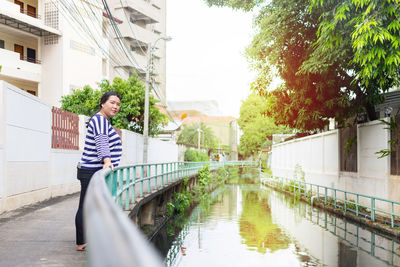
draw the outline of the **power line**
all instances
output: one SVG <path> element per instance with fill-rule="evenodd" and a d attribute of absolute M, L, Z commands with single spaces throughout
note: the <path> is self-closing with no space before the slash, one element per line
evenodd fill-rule
<path fill-rule="evenodd" d="M 146 54 L 146 53 L 143 49 L 141 45 L 137 39 L 135 34 L 130 24 L 130 18 L 129 20 L 126 14 L 125 9 L 126 8 L 122 8 L 126 19 L 127 19 L 127 22 L 134 38 L 135 41 L 136 39 L 136 42 L 141 50 L 142 52 L 142 53 Z M 122 0 L 120 0 L 121 6 L 123 6 Z"/>
<path fill-rule="evenodd" d="M 131 62 L 131 63 L 135 63 L 133 64 L 139 67 L 137 68 L 140 69 L 140 66 L 134 58 L 131 52 L 130 55 L 126 53 L 125 49 L 127 49 L 127 48 L 121 40 L 123 38 L 121 33 L 113 18 L 112 14 L 106 1 L 107 0 L 102 0 L 106 12 L 111 19 L 111 24 L 114 31 L 117 37 L 118 42 L 121 46 L 122 49 L 127 57 Z"/>
<path fill-rule="evenodd" d="M 103 26 L 102 21 L 98 17 L 90 4 L 86 5 L 82 2 L 82 7 L 91 23 L 95 27 L 89 27 L 78 8 L 72 0 L 73 7 L 67 4 L 65 0 L 60 0 L 61 5 L 61 9 L 53 2 L 56 0 L 51 0 L 53 4 L 69 23 L 73 30 L 89 43 L 94 43 L 96 47 L 98 47 L 103 56 L 110 59 L 115 66 L 122 66 L 121 62 L 118 58 L 123 58 L 123 54 L 121 57 L 121 52 L 125 54 L 128 59 L 132 59 L 136 64 L 133 65 L 139 66 L 131 53 L 127 54 L 126 50 L 127 48 L 121 41 L 123 38 L 107 4 L 104 0 L 102 1 L 105 6 L 106 12 L 109 17 L 113 31 L 112 35 L 107 28 L 104 31 L 108 40 L 112 42 L 117 38 L 117 43 L 121 46 L 115 46 L 115 52 L 120 56 L 116 58 L 111 52 L 104 49 L 107 46 L 103 39 L 103 29 L 99 33 L 98 29 Z M 151 85 L 155 93 L 161 101 L 166 100 L 159 90 L 157 86 Z M 119 68 L 114 68 L 120 76 L 121 74 Z M 91 16 L 87 8 L 88 6 L 92 15 Z M 133 34 L 134 34 L 132 27 L 131 29 Z M 113 33 L 116 36 L 114 39 Z M 76 13 L 79 16 L 75 16 Z M 95 23 L 96 20 L 98 24 Z"/>
<path fill-rule="evenodd" d="M 71 11 L 70 7 L 62 0 L 60 1 L 62 10 L 58 7 L 58 5 L 54 3 L 54 0 L 52 0 L 53 6 L 55 6 L 60 14 L 63 14 L 65 19 L 69 22 L 69 24 L 73 30 L 83 38 L 86 42 L 90 43 L 94 42 L 99 49 L 101 50 L 102 54 L 109 58 L 111 60 L 116 63 L 117 62 L 109 53 L 109 51 L 105 51 L 102 45 L 101 45 L 97 42 L 97 38 L 93 35 L 89 28 L 86 27 L 86 24 L 83 20 L 82 22 L 78 21 Z M 77 30 L 77 29 L 76 25 L 80 25 L 80 30 Z M 82 34 L 82 29 L 85 33 L 86 34 Z M 89 36 L 92 39 L 88 39 Z"/>

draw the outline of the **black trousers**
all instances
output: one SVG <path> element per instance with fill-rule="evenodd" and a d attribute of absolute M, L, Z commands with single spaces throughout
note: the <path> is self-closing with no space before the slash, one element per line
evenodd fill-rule
<path fill-rule="evenodd" d="M 83 213 L 83 205 L 86 193 L 87 188 L 91 179 L 91 178 L 96 171 L 97 170 L 90 170 L 80 169 L 78 168 L 77 174 L 77 178 L 79 179 L 81 184 L 81 188 L 79 204 L 77 212 L 75 217 L 76 235 L 76 244 L 79 245 L 85 244 L 84 230 Z"/>

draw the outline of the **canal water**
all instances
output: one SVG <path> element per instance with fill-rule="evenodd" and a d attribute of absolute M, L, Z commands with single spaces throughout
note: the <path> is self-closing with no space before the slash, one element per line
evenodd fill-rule
<path fill-rule="evenodd" d="M 187 221 L 175 230 L 170 223 L 153 240 L 163 254 L 167 266 L 203 267 L 220 266 L 372 266 L 400 266 L 400 244 L 394 241 L 373 233 L 356 224 L 351 223 L 323 212 L 304 203 L 260 185 L 228 185 L 213 192 L 211 205 L 200 205 L 194 209 Z"/>

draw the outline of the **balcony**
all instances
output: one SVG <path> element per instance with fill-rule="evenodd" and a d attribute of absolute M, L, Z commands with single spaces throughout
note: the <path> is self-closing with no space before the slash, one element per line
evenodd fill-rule
<path fill-rule="evenodd" d="M 0 55 L 2 68 L 0 74 L 2 76 L 28 81 L 39 83 L 41 80 L 41 68 L 40 61 L 32 59 L 28 59 L 24 58 L 21 61 L 20 54 L 15 52 L 4 49 L 0 49 Z"/>
<path fill-rule="evenodd" d="M 136 20 L 142 20 L 149 24 L 153 23 L 157 23 L 161 21 L 161 11 L 155 7 L 150 3 L 143 0 L 126 0 L 121 2 L 117 0 L 115 8 L 124 8 L 128 10 L 134 16 Z"/>
<path fill-rule="evenodd" d="M 0 72 L 1 76 L 6 76 L 11 78 L 24 80 L 39 83 L 41 78 L 42 68 L 38 60 L 23 58 L 21 61 L 20 54 L 12 51 L 0 48 L 0 53 L 1 63 L 2 67 Z"/>
<path fill-rule="evenodd" d="M 156 7 L 157 9 L 161 9 L 162 7 L 160 0 L 151 0 L 152 5 Z"/>
<path fill-rule="evenodd" d="M 156 35 L 151 31 L 132 23 L 128 22 L 123 22 L 119 27 L 122 37 L 129 39 L 134 41 L 131 42 L 133 46 L 138 47 L 138 46 L 147 47 L 148 42 L 149 43 L 153 43 L 156 39 Z"/>
<path fill-rule="evenodd" d="M 138 74 L 142 73 L 142 74 L 146 72 L 146 68 L 147 64 L 146 57 L 135 53 L 133 53 L 134 62 L 132 59 L 132 61 L 127 58 L 122 58 L 124 59 L 117 61 L 119 62 L 114 64 L 116 64 L 116 67 L 121 67 L 125 68 L 129 70 L 135 70 Z"/>
<path fill-rule="evenodd" d="M 20 6 L 6 0 L 0 0 L 0 24 L 26 32 L 39 36 L 57 35 L 61 35 L 60 31 L 44 24 L 44 22 L 36 12 L 35 13 L 20 8 Z"/>

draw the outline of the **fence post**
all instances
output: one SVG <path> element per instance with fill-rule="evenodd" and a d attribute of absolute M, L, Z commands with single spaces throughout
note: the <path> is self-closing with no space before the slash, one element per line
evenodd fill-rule
<path fill-rule="evenodd" d="M 136 202 L 135 201 L 135 193 L 136 177 L 136 166 L 133 167 L 132 178 L 132 203 Z"/>
<path fill-rule="evenodd" d="M 158 182 L 157 175 L 158 175 L 157 172 L 158 174 L 157 168 L 158 170 L 158 165 L 156 162 L 155 167 L 155 189 L 157 190 L 158 185 L 157 187 Z"/>
<path fill-rule="evenodd" d="M 145 178 L 148 178 L 148 193 L 152 192 L 151 191 L 151 177 L 150 179 L 151 175 L 151 164 L 148 164 L 147 167 L 148 171 L 147 173 L 147 177 Z"/>
<path fill-rule="evenodd" d="M 141 165 L 141 174 L 140 178 L 141 176 L 140 189 L 140 197 L 144 196 L 143 195 L 143 185 L 144 171 L 144 167 L 145 166 Z"/>
<path fill-rule="evenodd" d="M 375 198 L 372 197 L 371 200 L 371 220 L 374 221 L 375 221 Z"/>

